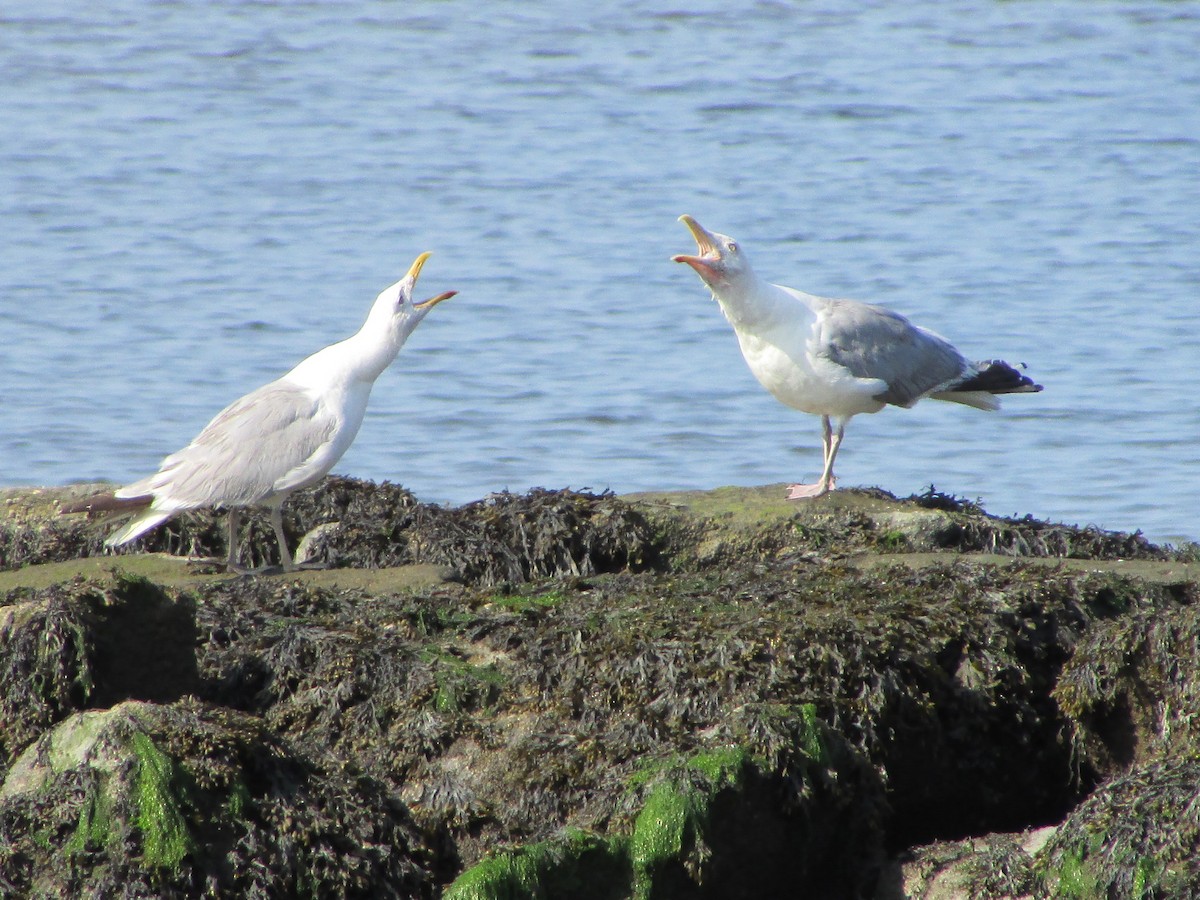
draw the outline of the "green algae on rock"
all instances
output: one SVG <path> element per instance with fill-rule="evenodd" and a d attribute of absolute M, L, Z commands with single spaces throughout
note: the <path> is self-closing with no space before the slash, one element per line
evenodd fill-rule
<path fill-rule="evenodd" d="M 166 706 L 128 701 L 103 712 L 79 714 L 48 733 L 16 762 L 0 796 L 0 882 L 21 893 L 196 896 L 212 891 L 241 896 L 415 896 L 424 891 L 428 876 L 415 861 L 422 857 L 421 843 L 401 807 L 363 777 L 351 777 L 295 754 L 249 717 L 188 702 Z"/>
<path fill-rule="evenodd" d="M 699 753 L 671 765 L 658 765 L 651 773 L 639 773 L 638 781 L 650 781 L 654 785 L 643 795 L 643 805 L 634 822 L 629 847 L 635 897 L 644 900 L 671 889 L 659 887 L 656 892 L 656 884 L 680 879 L 703 883 L 705 879 L 705 865 L 713 855 L 708 841 L 712 806 L 717 795 L 724 790 L 738 791 L 742 786 L 748 759 L 742 748 L 732 747 Z"/>
<path fill-rule="evenodd" d="M 626 842 L 609 840 L 577 829 L 568 829 L 565 833 L 538 843 L 495 853 L 461 874 L 443 893 L 443 900 L 520 900 L 555 897 L 569 897 L 578 900 L 626 900 L 632 891 Z"/>
<path fill-rule="evenodd" d="M 1099 788 L 1076 808 L 1059 827 L 1038 858 L 1036 869 L 1042 896 L 1069 898 L 1140 897 L 1194 897 L 1200 886 L 1200 806 L 1197 802 L 1197 787 L 1200 783 L 1200 762 L 1194 756 L 1187 758 L 1160 759 L 1138 764 Z"/>
<path fill-rule="evenodd" d="M 629 781 L 628 794 L 640 804 L 632 818 L 623 817 L 626 827 L 605 835 L 573 829 L 534 844 L 513 847 L 489 855 L 459 876 L 443 895 L 448 900 L 498 900 L 502 898 L 577 897 L 586 900 L 629 898 L 636 900 L 677 897 L 749 898 L 784 895 L 815 884 L 828 896 L 853 896 L 869 883 L 872 869 L 870 842 L 858 843 L 862 835 L 851 820 L 862 812 L 846 805 L 835 819 L 812 782 L 819 764 L 814 758 L 806 775 L 795 772 L 792 779 L 768 773 L 743 748 L 728 745 L 656 762 L 637 771 Z M 846 774 L 829 767 L 821 775 L 827 787 Z M 844 859 L 830 846 L 837 841 L 847 850 Z"/>

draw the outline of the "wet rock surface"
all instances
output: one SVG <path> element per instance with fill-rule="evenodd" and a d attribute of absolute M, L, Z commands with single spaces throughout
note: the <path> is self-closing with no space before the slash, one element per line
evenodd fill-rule
<path fill-rule="evenodd" d="M 1200 636 L 1195 548 L 1157 548 L 1139 536 L 987 515 L 974 504 L 930 491 L 902 501 L 878 491 L 842 491 L 813 504 L 786 504 L 778 487 L 622 497 L 561 491 L 502 494 L 453 509 L 424 505 L 402 488 L 331 477 L 284 510 L 289 537 L 326 570 L 241 578 L 164 554 L 224 555 L 224 522 L 209 513 L 181 519 L 122 554 L 103 556 L 104 524 L 53 512 L 88 487 L 0 494 L 0 879 L 0 893 L 52 896 L 849 897 L 1185 896 L 1200 891 L 1195 673 Z M 248 564 L 276 563 L 266 520 L 251 519 Z"/>

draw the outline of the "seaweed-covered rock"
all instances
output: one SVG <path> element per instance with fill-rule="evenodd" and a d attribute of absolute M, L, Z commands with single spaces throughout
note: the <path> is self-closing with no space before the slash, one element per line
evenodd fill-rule
<path fill-rule="evenodd" d="M 444 748 L 454 735 L 471 726 L 471 717 L 500 679 L 495 668 L 473 666 L 467 659 L 469 643 L 454 636 L 440 640 L 446 618 L 466 617 L 460 590 L 452 585 L 425 597 L 406 594 L 379 596 L 300 585 L 272 579 L 259 579 L 250 584 L 226 583 L 206 588 L 198 605 L 197 626 L 201 636 L 198 664 L 206 682 L 205 699 L 263 716 L 275 729 L 306 746 L 331 750 L 400 784 L 417 761 Z"/>
<path fill-rule="evenodd" d="M 759 885 L 855 878 L 869 881 L 873 869 L 867 861 L 881 852 L 884 814 L 883 785 L 874 769 L 836 733 L 817 721 L 815 709 L 759 702 L 751 685 L 746 708 L 723 724 L 717 703 L 693 723 L 682 722 L 652 738 L 656 712 L 633 698 L 614 707 L 602 697 L 581 706 L 573 676 L 556 689 L 539 641 L 592 619 L 629 588 L 628 579 L 560 583 L 552 591 L 478 595 L 450 586 L 435 596 L 357 596 L 263 579 L 251 587 L 210 586 L 197 604 L 208 699 L 259 713 L 279 733 L 305 747 L 327 748 L 384 778 L 404 800 L 425 832 L 435 836 L 449 859 L 484 865 L 467 883 L 507 882 L 536 869 L 552 884 L 579 877 L 578 866 L 609 865 L 624 878 L 657 884 L 682 865 L 692 888 L 732 885 L 741 859 L 761 860 Z M 693 811 L 670 846 L 636 865 L 620 861 L 627 839 L 648 852 L 653 809 L 681 796 Z M 715 742 L 732 749 L 737 765 L 708 779 L 720 787 L 709 796 L 703 788 Z M 564 827 L 598 835 L 607 849 L 583 845 L 554 843 Z M 486 862 L 489 847 L 518 836 L 531 847 Z M 758 761 L 742 766 L 748 752 Z M 638 621 L 622 623 L 636 632 Z"/>
<path fill-rule="evenodd" d="M 101 552 L 102 537 L 77 517 L 61 517 L 58 511 L 62 504 L 97 492 L 103 485 L 83 485 L 67 488 L 0 489 L 0 570 L 87 556 Z"/>
<path fill-rule="evenodd" d="M 978 505 L 935 490 L 901 500 L 879 489 L 840 491 L 807 505 L 786 502 L 779 486 L 665 494 L 614 495 L 536 489 L 521 495 L 502 493 L 454 509 L 421 503 L 403 487 L 332 476 L 290 498 L 284 509 L 284 527 L 293 548 L 305 542 L 307 559 L 338 567 L 379 567 L 429 561 L 456 569 L 464 579 L 488 584 L 651 567 L 682 571 L 787 555 L 947 551 L 989 553 L 1015 557 L 1057 557 L 1081 559 L 1194 559 L 1195 547 L 1177 551 L 1149 543 L 1142 535 L 989 515 Z M 69 488 L 0 492 L 0 570 L 104 554 L 103 539 L 111 523 L 57 514 L 60 505 L 112 485 L 82 485 Z M 153 552 L 220 558 L 226 553 L 224 515 L 203 509 L 169 521 L 118 553 Z M 277 563 L 274 538 L 264 515 L 250 512 L 244 517 L 243 563 L 251 567 Z"/>
<path fill-rule="evenodd" d="M 1196 897 L 1200 892 L 1200 803 L 1196 802 L 1200 781 L 1200 761 L 1194 757 L 1162 759 L 1136 764 L 1126 773 L 1106 782 L 1073 811 L 1038 856 L 1039 895 L 1054 897 L 1139 898 Z"/>
<path fill-rule="evenodd" d="M 187 599 L 174 600 L 156 586 L 142 579 L 119 577 L 106 587 L 80 581 L 31 593 L 14 605 L 0 608 L 0 717 L 0 773 L 13 756 L 47 727 L 88 704 L 104 706 L 131 698 L 168 702 L 197 689 L 194 616 Z"/>
<path fill-rule="evenodd" d="M 84 605 L 59 598 L 34 600 L 0 607 L 0 723 L 0 774 L 18 753 L 48 727 L 86 704 L 92 694 L 94 683 L 94 643 L 90 627 L 89 612 Z"/>
<path fill-rule="evenodd" d="M 335 565 L 381 566 L 430 561 L 453 568 L 465 581 L 490 585 L 646 567 L 654 559 L 653 535 L 641 514 L 628 504 L 608 494 L 596 495 L 571 491 L 537 490 L 521 495 L 503 493 L 453 509 L 419 504 L 344 517 L 341 526 L 323 540 L 319 557 Z"/>
<path fill-rule="evenodd" d="M 104 711 L 78 713 L 43 736 L 14 765 L 0 791 L 0 883 L 15 893 L 48 896 L 196 896 L 200 895 L 409 897 L 427 895 L 430 890 L 419 839 L 401 806 L 367 778 L 351 776 L 293 753 L 254 718 L 189 702 L 164 706 L 128 701 Z"/>
<path fill-rule="evenodd" d="M 1128 533 L 1111 531 L 1092 526 L 1078 526 L 1040 521 L 1028 515 L 1020 518 L 988 515 L 977 503 L 942 493 L 932 485 L 922 494 L 909 496 L 908 500 L 923 509 L 938 511 L 943 514 L 940 527 L 926 523 L 929 549 L 953 548 L 958 550 L 991 553 L 1017 557 L 1056 557 L 1082 559 L 1164 559 L 1172 556 L 1172 550 L 1151 544 L 1140 532 Z"/>
<path fill-rule="evenodd" d="M 781 772 L 763 771 L 763 762 L 735 745 L 653 763 L 633 774 L 623 808 L 606 837 L 574 828 L 543 841 L 490 854 L 461 875 L 445 892 L 446 900 L 487 900 L 498 897 L 526 898 L 567 896 L 588 900 L 611 898 L 751 898 L 792 895 L 857 896 L 873 883 L 878 864 L 883 808 L 881 787 L 843 742 L 808 710 L 799 713 L 808 734 L 789 767 Z"/>
<path fill-rule="evenodd" d="M 1009 518 L 988 515 L 979 505 L 943 494 L 933 489 L 901 500 L 880 489 L 839 490 L 816 501 L 800 504 L 786 501 L 782 485 L 753 488 L 721 488 L 709 491 L 634 494 L 627 498 L 646 514 L 660 535 L 663 565 L 679 572 L 785 558 L 842 557 L 858 554 L 927 553 L 931 552 L 982 553 L 1012 558 L 1131 559 L 1160 560 L 1194 558 L 1194 547 L 1179 551 L 1151 544 L 1141 535 L 1044 522 L 1029 517 Z"/>
<path fill-rule="evenodd" d="M 306 561 L 334 567 L 374 568 L 424 562 L 445 565 L 467 581 L 487 584 L 645 568 L 656 560 L 655 536 L 641 512 L 613 495 L 536 489 L 521 495 L 502 493 L 455 509 L 419 503 L 407 489 L 385 482 L 381 485 L 340 477 L 330 477 L 292 497 L 285 507 L 284 527 L 292 546 L 303 545 Z M 56 506 L 47 500 L 30 511 L 11 503 L 7 516 L 0 516 L 0 569 L 101 554 L 104 534 L 111 528 L 105 521 L 87 522 L 80 516 L 58 516 Z M 200 510 L 169 521 L 119 552 L 162 552 L 206 558 L 224 557 L 227 537 L 221 512 Z M 277 563 L 276 541 L 264 515 L 250 510 L 243 518 L 242 565 L 254 567 Z M 81 491 L 59 492 L 64 501 Z"/>
<path fill-rule="evenodd" d="M 341 592 L 271 579 L 206 587 L 197 598 L 200 662 L 209 700 L 261 715 L 288 739 L 354 759 L 394 786 L 420 823 L 466 864 L 478 860 L 499 841 L 543 842 L 565 827 L 604 834 L 622 817 L 624 786 L 647 761 L 734 745 L 764 761 L 763 772 L 785 773 L 803 753 L 803 710 L 810 707 L 840 733 L 861 763 L 884 778 L 874 789 L 843 774 L 841 784 L 863 805 L 883 787 L 892 812 L 885 819 L 893 846 L 1051 820 L 1075 802 L 1077 788 L 1064 718 L 1049 694 L 1076 642 L 1096 618 L 1177 602 L 1167 588 L 1136 588 L 1122 578 L 1030 568 L 941 567 L 860 572 L 835 565 L 773 564 L 746 571 L 691 576 L 619 575 L 569 580 L 493 594 L 450 585 L 432 593 L 382 596 Z"/>
<path fill-rule="evenodd" d="M 1019 822 L 1060 811 L 1071 801 L 1069 747 L 1061 738 L 1062 720 L 1047 694 L 1067 653 L 1067 644 L 1087 622 L 1092 595 L 1074 580 L 1039 571 L 1008 573 L 949 569 L 865 575 L 831 565 L 798 569 L 787 567 L 671 581 L 622 578 L 593 583 L 589 592 L 555 608 L 555 625 L 511 641 L 535 668 L 531 675 L 560 718 L 587 723 L 589 741 L 617 739 L 633 753 L 646 752 L 663 740 L 682 741 L 699 732 L 738 739 L 755 732 L 765 753 L 792 743 L 785 717 L 770 712 L 810 703 L 886 774 L 895 830 L 909 840 L 966 832 L 1004 821 Z"/>
<path fill-rule="evenodd" d="M 945 888 L 980 897 L 1147 887 L 1147 897 L 1200 882 L 1152 823 L 1192 814 L 1179 805 L 1195 754 L 1196 565 L 1193 557 L 1125 535 L 997 517 L 936 491 L 902 501 L 878 491 L 844 491 L 810 504 L 787 504 L 775 487 L 625 498 L 562 491 L 503 494 L 453 509 L 423 505 L 401 487 L 331 478 L 291 499 L 284 517 L 290 539 L 330 568 L 275 577 L 231 577 L 160 555 L 56 563 L 3 573 L 8 606 L 0 608 L 0 766 L 12 766 L 0 804 L 0 893 L 344 895 L 645 897 L 870 896 L 886 855 L 910 852 L 911 865 L 883 884 L 931 898 Z M 98 552 L 105 528 L 78 518 L 46 524 L 47 494 L 0 508 L 0 552 L 9 568 L 28 560 Z M 142 548 L 224 555 L 222 517 L 198 512 L 159 530 Z M 1034 863 L 1010 833 L 1070 818 Z M 274 541 L 261 520 L 249 517 L 249 563 L 273 562 Z M 1101 818 L 1127 814 L 1150 829 L 1084 827 L 1093 800 Z M 1116 870 L 1130 852 L 1140 858 L 1128 879 Z M 1159 798 L 1139 807 L 1129 782 Z"/>
<path fill-rule="evenodd" d="M 1053 692 L 1073 725 L 1081 763 L 1098 777 L 1116 775 L 1131 765 L 1154 757 L 1200 757 L 1200 726 L 1195 715 L 1200 706 L 1200 684 L 1194 674 L 1200 671 L 1200 606 L 1195 605 L 1196 585 L 1178 585 L 1170 590 L 1185 604 L 1175 608 L 1160 606 L 1099 622 L 1082 637 Z"/>
<path fill-rule="evenodd" d="M 909 849 L 886 869 L 876 889 L 875 900 L 1011 900 L 1033 897 L 1037 888 L 1037 880 L 1034 869 L 1034 857 L 1052 836 L 1055 827 L 1049 826 L 1021 833 L 996 833 L 952 841 L 941 841 Z"/>

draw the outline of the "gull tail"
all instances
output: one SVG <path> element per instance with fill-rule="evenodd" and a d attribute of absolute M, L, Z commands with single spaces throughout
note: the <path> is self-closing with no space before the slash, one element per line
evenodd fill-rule
<path fill-rule="evenodd" d="M 175 513 L 169 512 L 160 512 L 147 509 L 147 510 L 107 537 L 105 541 L 106 546 L 119 546 L 129 542 L 161 524 L 171 517 Z"/>
<path fill-rule="evenodd" d="M 1000 360 L 989 360 L 975 363 L 975 371 L 957 382 L 930 396 L 935 399 L 960 403 L 986 410 L 997 410 L 1000 404 L 993 395 L 1015 393 L 1031 393 L 1043 391 L 1043 387 L 1022 373 L 1020 369 Z"/>
<path fill-rule="evenodd" d="M 134 518 L 105 539 L 105 546 L 117 546 L 131 541 L 170 518 L 173 513 L 154 510 L 150 507 L 154 499 L 154 495 L 142 495 L 130 497 L 122 497 L 115 493 L 103 493 L 78 502 L 60 507 L 60 514 L 87 513 L 89 517 L 115 515 L 132 512 L 137 514 Z"/>

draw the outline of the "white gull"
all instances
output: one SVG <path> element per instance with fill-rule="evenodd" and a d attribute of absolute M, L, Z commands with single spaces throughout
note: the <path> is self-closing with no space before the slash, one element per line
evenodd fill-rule
<path fill-rule="evenodd" d="M 759 382 L 783 404 L 822 417 L 824 469 L 817 483 L 789 485 L 788 499 L 814 498 L 828 493 L 837 483 L 832 470 L 849 419 L 858 413 L 876 413 L 889 404 L 909 408 L 924 397 L 955 402 L 988 411 L 1000 408 L 995 394 L 1037 392 L 1043 388 L 1004 361 L 970 362 L 944 338 L 883 307 L 851 300 L 823 298 L 762 280 L 751 267 L 742 248 L 729 236 L 707 231 L 692 216 L 680 216 L 697 243 L 698 255 L 675 255 L 672 260 L 691 265 L 711 291 L 735 331 L 744 359 Z"/>
<path fill-rule="evenodd" d="M 412 300 L 414 285 L 430 253 L 421 253 L 402 279 L 379 293 L 360 331 L 311 355 L 281 377 L 245 395 L 217 414 L 188 446 L 166 457 L 156 473 L 117 490 L 64 508 L 63 512 L 113 513 L 132 512 L 135 516 L 106 539 L 106 546 L 124 545 L 182 512 L 204 508 L 228 509 L 228 569 L 238 571 L 239 510 L 250 506 L 267 508 L 285 572 L 296 568 L 283 531 L 281 507 L 290 494 L 323 478 L 352 444 L 360 428 L 374 382 L 393 361 L 408 337 L 433 307 L 456 294 L 450 290 L 418 303 Z"/>

